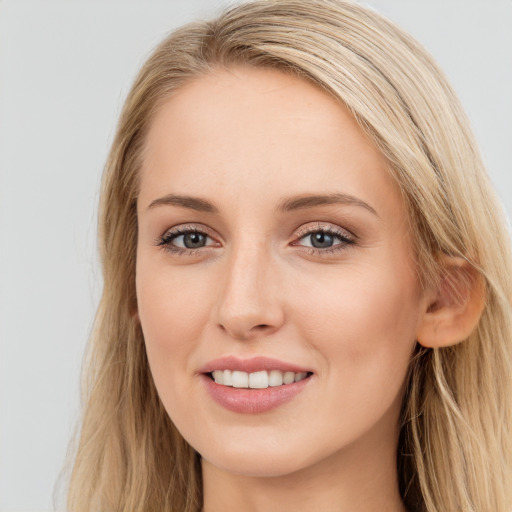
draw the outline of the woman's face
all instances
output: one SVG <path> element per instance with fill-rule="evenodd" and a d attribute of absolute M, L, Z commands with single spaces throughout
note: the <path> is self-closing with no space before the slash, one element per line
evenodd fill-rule
<path fill-rule="evenodd" d="M 318 464 L 351 458 L 371 461 L 393 458 L 397 440 L 397 424 L 404 382 L 418 327 L 426 307 L 415 270 L 406 213 L 400 196 L 386 169 L 386 163 L 342 105 L 311 84 L 278 71 L 236 67 L 204 76 L 181 88 L 160 108 L 149 130 L 138 201 L 139 232 L 136 275 L 139 314 L 153 378 L 167 412 L 185 439 L 203 456 L 204 463 L 227 471 L 249 475 L 283 475 Z"/>

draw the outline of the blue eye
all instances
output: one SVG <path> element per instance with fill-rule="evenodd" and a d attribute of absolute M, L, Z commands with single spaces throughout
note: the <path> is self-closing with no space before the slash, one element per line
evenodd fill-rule
<path fill-rule="evenodd" d="M 164 233 L 161 238 L 157 240 L 157 245 L 165 247 L 166 250 L 176 253 L 183 253 L 192 251 L 213 245 L 216 243 L 207 234 L 195 228 L 178 229 L 180 228 Z"/>
<path fill-rule="evenodd" d="M 330 248 L 334 243 L 336 237 L 328 233 L 319 231 L 308 235 L 312 247 L 320 249 Z"/>
<path fill-rule="evenodd" d="M 178 239 L 182 239 L 181 242 L 185 248 L 190 249 L 196 249 L 202 247 L 206 245 L 207 236 L 202 233 L 196 232 L 192 232 L 190 233 L 184 234 L 177 236 L 173 241 L 178 245 L 182 245 L 177 243 Z"/>
<path fill-rule="evenodd" d="M 352 234 L 344 230 L 339 230 L 329 227 L 325 227 L 315 226 L 314 229 L 305 229 L 300 232 L 296 240 L 290 245 L 303 247 L 308 253 L 320 256 L 326 256 L 335 252 L 346 249 L 349 246 L 355 244 L 356 240 Z M 201 249 L 218 246 L 217 242 L 205 232 L 198 228 L 194 227 L 185 227 L 183 228 L 176 228 L 168 231 L 160 238 L 156 240 L 156 245 L 162 247 L 168 252 L 179 255 L 193 255 L 198 254 Z"/>
<path fill-rule="evenodd" d="M 303 232 L 299 235 L 298 242 L 296 242 L 292 245 L 299 245 L 308 249 L 309 252 L 314 254 L 331 253 L 336 251 L 345 249 L 346 247 L 355 243 L 355 238 L 348 233 L 329 228 L 320 228 L 318 227 L 313 230 Z"/>

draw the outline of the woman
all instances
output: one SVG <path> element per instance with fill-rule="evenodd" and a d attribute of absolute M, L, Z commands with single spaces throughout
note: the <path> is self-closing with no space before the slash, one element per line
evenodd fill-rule
<path fill-rule="evenodd" d="M 463 111 L 442 74 L 423 49 L 403 31 L 373 12 L 345 0 L 262 0 L 235 7 L 214 20 L 186 25 L 161 43 L 143 67 L 128 96 L 105 171 L 99 225 L 105 287 L 88 358 L 84 415 L 69 494 L 69 510 L 178 511 L 281 510 L 506 511 L 510 508 L 511 270 L 510 240 Z"/>

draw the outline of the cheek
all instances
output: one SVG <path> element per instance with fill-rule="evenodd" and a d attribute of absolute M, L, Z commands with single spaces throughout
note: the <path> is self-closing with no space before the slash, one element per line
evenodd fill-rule
<path fill-rule="evenodd" d="M 360 386 L 366 390 L 379 393 L 378 387 L 393 380 L 395 391 L 401 387 L 415 342 L 415 335 L 421 311 L 419 289 L 414 276 L 407 272 L 400 271 L 395 265 L 374 264 L 358 268 L 340 267 L 331 272 L 328 279 L 312 282 L 303 281 L 299 294 L 301 298 L 299 322 L 303 333 L 307 333 L 309 343 L 323 356 L 326 369 L 336 376 L 337 385 L 341 384 L 350 388 Z M 315 290 L 308 294 L 305 290 Z"/>
<path fill-rule="evenodd" d="M 196 341 L 200 339 L 202 331 L 209 315 L 209 298 L 205 284 L 199 274 L 186 276 L 187 272 L 172 272 L 171 268 L 160 267 L 157 272 L 142 259 L 137 266 L 137 295 L 139 315 L 145 340 L 148 357 L 153 375 L 157 384 L 160 377 L 168 379 L 170 374 L 177 374 L 189 370 L 188 365 L 190 361 L 188 355 L 193 352 Z"/>
<path fill-rule="evenodd" d="M 394 437 L 394 426 L 399 414 L 409 362 L 415 345 L 415 332 L 418 316 L 417 309 L 411 305 L 418 303 L 413 283 L 399 281 L 388 273 L 375 272 L 373 268 L 353 270 L 328 281 L 329 286 L 321 288 L 302 302 L 299 328 L 307 337 L 307 341 L 314 353 L 320 354 L 323 363 L 319 366 L 322 373 L 321 378 L 325 385 L 322 396 L 315 407 L 318 417 L 329 417 L 328 428 L 322 424 L 317 428 L 327 428 L 333 438 L 337 438 L 340 431 L 343 442 L 351 442 L 385 418 Z"/>

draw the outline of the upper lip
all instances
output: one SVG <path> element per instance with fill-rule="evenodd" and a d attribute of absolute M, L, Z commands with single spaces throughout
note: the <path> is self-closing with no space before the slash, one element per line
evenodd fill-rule
<path fill-rule="evenodd" d="M 277 370 L 284 372 L 292 372 L 296 373 L 307 372 L 311 372 L 311 370 L 299 366 L 295 364 L 271 358 L 260 356 L 247 359 L 240 359 L 234 356 L 225 356 L 213 360 L 200 367 L 197 373 L 209 373 L 218 370 L 230 370 L 241 371 L 249 373 L 266 370 L 266 371 Z"/>

